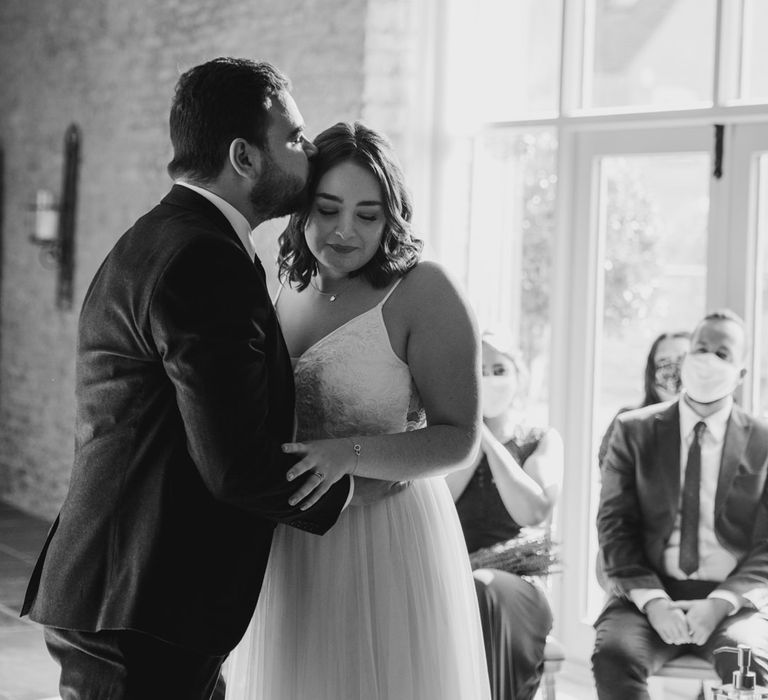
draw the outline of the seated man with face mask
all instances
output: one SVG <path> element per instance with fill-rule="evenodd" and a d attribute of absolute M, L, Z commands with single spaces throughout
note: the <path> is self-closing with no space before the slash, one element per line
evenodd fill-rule
<path fill-rule="evenodd" d="M 595 624 L 596 638 L 592 664 L 599 698 L 648 699 L 647 679 L 668 661 L 686 653 L 695 653 L 713 664 L 725 684 L 737 666 L 735 654 L 712 654 L 718 647 L 745 644 L 753 649 L 753 667 L 761 684 L 768 676 L 768 423 L 750 416 L 733 402 L 732 395 L 745 376 L 747 343 L 744 322 L 733 312 L 726 310 L 709 314 L 697 325 L 681 370 L 683 393 L 676 402 L 638 409 L 619 415 L 602 468 L 602 487 L 597 521 L 598 535 L 610 596 Z"/>

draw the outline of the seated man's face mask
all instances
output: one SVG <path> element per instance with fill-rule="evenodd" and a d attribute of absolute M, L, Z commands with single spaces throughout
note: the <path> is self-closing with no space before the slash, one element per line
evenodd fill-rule
<path fill-rule="evenodd" d="M 689 353 L 685 358 L 682 368 L 681 376 L 686 393 L 695 401 L 702 403 L 712 403 L 732 393 L 740 382 L 741 374 L 739 368 L 712 353 Z"/>

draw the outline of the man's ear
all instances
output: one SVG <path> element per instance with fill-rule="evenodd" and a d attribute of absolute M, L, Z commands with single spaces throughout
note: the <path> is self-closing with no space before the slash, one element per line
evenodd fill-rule
<path fill-rule="evenodd" d="M 230 164 L 237 174 L 242 177 L 256 181 L 260 178 L 263 160 L 263 155 L 260 149 L 242 138 L 237 138 L 232 141 L 229 150 L 229 160 Z"/>

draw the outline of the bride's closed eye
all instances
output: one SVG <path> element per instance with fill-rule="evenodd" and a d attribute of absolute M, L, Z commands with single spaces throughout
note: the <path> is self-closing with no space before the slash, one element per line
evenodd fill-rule
<path fill-rule="evenodd" d="M 339 211 L 332 209 L 327 209 L 323 207 L 317 207 L 316 211 L 320 216 L 325 217 L 332 217 L 338 215 Z M 366 222 L 375 222 L 379 218 L 377 214 L 363 213 L 357 213 L 358 218 Z"/>

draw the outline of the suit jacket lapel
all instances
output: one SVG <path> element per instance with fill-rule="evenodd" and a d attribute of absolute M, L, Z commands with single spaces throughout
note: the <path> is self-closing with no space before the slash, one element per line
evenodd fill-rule
<path fill-rule="evenodd" d="M 743 412 L 738 406 L 734 405 L 727 424 L 715 498 L 715 517 L 720 513 L 724 505 L 726 496 L 740 464 L 747 445 L 751 429 L 749 421 L 745 420 Z"/>
<path fill-rule="evenodd" d="M 656 415 L 656 446 L 655 453 L 658 457 L 657 465 L 658 469 L 659 498 L 667 501 L 668 505 L 666 511 L 672 516 L 664 529 L 666 534 L 670 533 L 674 523 L 674 519 L 679 507 L 680 489 L 680 436 L 679 407 L 677 401 L 670 406 Z"/>

